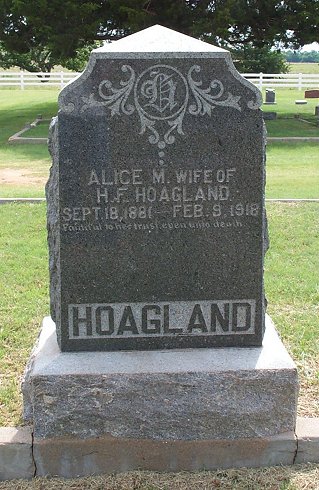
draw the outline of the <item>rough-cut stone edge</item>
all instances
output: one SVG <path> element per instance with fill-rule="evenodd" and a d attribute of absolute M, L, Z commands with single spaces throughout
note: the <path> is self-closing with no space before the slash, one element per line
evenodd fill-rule
<path fill-rule="evenodd" d="M 296 464 L 305 463 L 319 463 L 319 418 L 298 417 L 296 425 L 296 434 L 298 442 L 298 449 L 294 463 Z"/>
<path fill-rule="evenodd" d="M 30 427 L 0 427 L 0 481 L 14 479 L 31 479 L 35 474 L 35 467 L 33 459 L 33 450 L 32 433 Z"/>
<path fill-rule="evenodd" d="M 50 171 L 50 176 L 45 188 L 47 203 L 47 225 L 48 237 L 49 259 L 50 285 L 50 308 L 51 316 L 57 324 L 60 324 L 60 307 L 61 303 L 60 298 L 61 293 L 60 274 L 60 253 L 59 210 L 59 158 L 58 135 L 58 118 L 53 117 L 49 130 L 49 149 L 52 159 L 52 165 Z M 57 329 L 58 343 L 60 346 L 60 329 Z"/>

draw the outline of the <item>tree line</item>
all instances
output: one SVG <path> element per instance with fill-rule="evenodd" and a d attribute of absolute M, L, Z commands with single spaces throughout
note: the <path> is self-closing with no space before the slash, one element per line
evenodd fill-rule
<path fill-rule="evenodd" d="M 319 51 L 299 52 L 301 51 L 286 50 L 288 51 L 283 51 L 283 54 L 287 62 L 306 62 L 319 63 Z"/>

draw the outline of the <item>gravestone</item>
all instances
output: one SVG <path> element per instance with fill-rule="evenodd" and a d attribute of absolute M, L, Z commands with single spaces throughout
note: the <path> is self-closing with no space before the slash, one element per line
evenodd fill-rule
<path fill-rule="evenodd" d="M 263 265 L 265 249 L 264 177 L 264 133 L 259 90 L 236 73 L 227 51 L 207 45 L 192 39 L 183 42 L 184 37 L 164 31 L 170 36 L 175 52 L 162 54 L 163 43 L 156 44 L 150 31 L 147 41 L 141 36 L 125 39 L 93 52 L 87 69 L 78 79 L 62 90 L 59 99 L 60 110 L 51 130 L 51 150 L 54 162 L 48 189 L 49 217 L 50 249 L 52 317 L 56 323 L 60 348 L 65 351 L 182 348 L 218 346 L 256 346 L 262 343 L 265 313 L 263 283 Z M 155 47 L 155 53 L 142 53 L 146 42 Z"/>
<path fill-rule="evenodd" d="M 266 93 L 265 104 L 271 105 L 272 104 L 276 104 L 275 97 L 275 90 L 271 89 L 266 89 Z"/>
<path fill-rule="evenodd" d="M 277 119 L 277 112 L 263 112 L 263 119 L 266 120 L 273 120 Z"/>
<path fill-rule="evenodd" d="M 314 89 L 310 90 L 306 90 L 305 93 L 305 98 L 319 98 L 319 89 Z"/>
<path fill-rule="evenodd" d="M 92 52 L 87 70 L 60 93 L 58 115 L 52 123 L 50 141 L 53 163 L 47 188 L 52 318 L 44 318 L 41 334 L 27 367 L 23 385 L 25 419 L 32 423 L 33 455 L 38 475 L 72 476 L 138 469 L 173 471 L 292 463 L 297 448 L 294 436 L 297 389 L 296 369 L 265 312 L 263 284 L 263 260 L 267 244 L 264 205 L 264 132 L 260 92 L 236 72 L 227 51 L 160 27 L 156 26 Z"/>

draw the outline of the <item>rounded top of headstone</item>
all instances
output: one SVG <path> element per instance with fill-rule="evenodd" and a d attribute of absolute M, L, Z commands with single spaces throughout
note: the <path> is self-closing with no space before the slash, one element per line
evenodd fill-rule
<path fill-rule="evenodd" d="M 214 53 L 229 53 L 226 50 L 180 33 L 160 25 L 155 25 L 114 42 L 106 44 L 102 47 L 94 50 L 93 53 L 100 53 L 145 52 L 151 53 L 160 52 L 181 52 Z"/>

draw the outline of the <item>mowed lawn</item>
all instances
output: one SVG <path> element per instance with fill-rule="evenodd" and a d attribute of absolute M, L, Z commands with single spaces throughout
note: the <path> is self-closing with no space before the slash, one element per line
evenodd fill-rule
<path fill-rule="evenodd" d="M 294 62 L 296 63 L 290 62 L 292 63 L 288 63 L 289 67 L 289 73 L 293 73 L 314 74 L 319 74 L 319 63 L 317 62 L 310 63 L 300 62 L 301 63 Z"/>
<path fill-rule="evenodd" d="M 44 184 L 48 177 L 50 165 L 50 157 L 47 146 L 42 144 L 30 144 L 8 145 L 8 138 L 20 130 L 24 128 L 25 124 L 34 121 L 39 113 L 45 118 L 50 118 L 57 113 L 57 90 L 43 89 L 36 90 L 0 90 L 0 197 L 44 197 Z"/>

